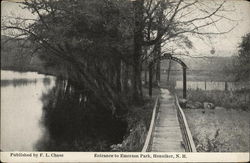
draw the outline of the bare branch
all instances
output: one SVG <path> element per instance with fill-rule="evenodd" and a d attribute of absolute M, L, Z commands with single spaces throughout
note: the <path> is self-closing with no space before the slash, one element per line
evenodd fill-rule
<path fill-rule="evenodd" d="M 218 8 L 215 8 L 217 9 L 208 15 L 203 17 L 201 17 L 195 18 L 184 22 L 182 23 L 187 23 L 185 24 L 192 22 L 198 21 L 210 18 L 211 17 L 219 11 L 222 7 L 225 2 L 224 0 L 223 4 L 222 2 Z"/>

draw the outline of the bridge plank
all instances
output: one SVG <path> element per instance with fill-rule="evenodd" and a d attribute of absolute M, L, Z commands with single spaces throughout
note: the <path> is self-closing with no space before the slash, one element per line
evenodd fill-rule
<path fill-rule="evenodd" d="M 172 97 L 167 89 L 162 89 L 162 92 L 160 100 L 160 105 L 156 120 L 155 127 L 153 133 L 152 144 L 151 151 L 156 152 L 185 152 L 185 150 L 182 144 L 182 136 L 177 116 L 177 109 L 176 111 L 173 95 Z"/>

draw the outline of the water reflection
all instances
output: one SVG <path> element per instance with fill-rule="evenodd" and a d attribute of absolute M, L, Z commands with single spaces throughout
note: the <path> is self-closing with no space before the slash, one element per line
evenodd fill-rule
<path fill-rule="evenodd" d="M 51 83 L 51 78 L 47 77 L 46 76 L 43 80 L 43 82 L 45 86 L 49 86 Z"/>
<path fill-rule="evenodd" d="M 33 72 L 23 73 L 7 71 L 1 71 L 2 78 L 1 81 L 1 150 L 4 151 L 87 151 L 109 151 L 112 144 L 116 144 L 121 142 L 126 131 L 127 125 L 126 123 L 112 116 L 111 111 L 104 109 L 97 99 L 85 88 L 75 83 L 57 79 L 56 82 L 54 77 L 38 74 Z"/>
<path fill-rule="evenodd" d="M 40 74 L 39 74 L 35 72 L 18 72 L 6 70 L 1 70 L 1 87 L 14 86 L 14 87 L 23 86 L 27 86 L 32 84 L 36 84 L 39 80 L 39 82 L 42 81 L 45 86 L 49 86 L 51 84 L 51 80 L 53 80 L 53 77 L 51 76 L 47 76 Z"/>
<path fill-rule="evenodd" d="M 9 80 L 24 79 L 28 79 L 33 80 L 34 78 L 38 79 L 42 79 L 46 76 L 45 75 L 36 73 L 37 72 L 21 72 L 6 70 L 1 70 L 1 80 Z"/>
<path fill-rule="evenodd" d="M 11 73 L 11 71 L 1 71 L 2 78 L 1 83 L 1 151 L 30 151 L 35 150 L 34 145 L 42 136 L 46 129 L 40 124 L 40 122 L 42 115 L 42 107 L 43 105 L 40 99 L 43 93 L 47 93 L 54 85 L 53 78 L 50 79 L 50 84 L 45 85 L 42 79 L 45 78 L 50 78 L 33 72 L 28 74 L 16 72 Z M 33 78 L 30 77 L 33 76 Z"/>
<path fill-rule="evenodd" d="M 15 79 L 13 80 L 1 80 L 1 87 L 3 87 L 10 86 L 10 85 L 15 87 L 20 86 L 26 86 L 33 83 L 35 84 L 37 81 L 36 79 L 31 80 L 29 79 Z"/>
<path fill-rule="evenodd" d="M 36 148 L 43 151 L 106 151 L 110 150 L 110 145 L 121 142 L 126 131 L 126 123 L 113 117 L 111 111 L 104 109 L 91 93 L 87 89 L 80 86 L 75 83 L 62 81 L 63 80 L 56 80 L 56 86 L 50 92 L 42 95 L 43 109 L 43 117 L 42 123 L 45 127 L 47 132 L 45 132 L 42 139 L 37 143 Z"/>

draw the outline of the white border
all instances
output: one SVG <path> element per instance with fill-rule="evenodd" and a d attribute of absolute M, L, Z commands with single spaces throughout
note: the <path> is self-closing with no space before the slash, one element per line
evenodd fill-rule
<path fill-rule="evenodd" d="M 1 162 L 249 162 L 249 153 L 190 153 L 179 153 L 173 152 L 163 153 L 153 152 L 155 153 L 149 152 L 108 152 L 1 152 Z M 155 158 L 154 155 L 161 156 L 163 158 Z M 122 157 L 126 155 L 128 157 Z"/>

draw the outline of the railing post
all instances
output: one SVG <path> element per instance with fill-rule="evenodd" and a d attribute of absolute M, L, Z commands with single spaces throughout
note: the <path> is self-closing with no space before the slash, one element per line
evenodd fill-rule
<path fill-rule="evenodd" d="M 196 149 L 193 139 L 192 135 L 190 130 L 184 113 L 181 107 L 180 107 L 177 95 L 175 95 L 176 105 L 177 110 L 178 120 L 179 121 L 184 143 L 185 149 L 188 152 L 197 152 Z"/>
<path fill-rule="evenodd" d="M 149 146 L 151 145 L 152 137 L 152 133 L 154 129 L 155 125 L 156 113 L 157 115 L 156 111 L 157 113 L 157 109 L 159 106 L 159 96 L 157 96 L 156 101 L 154 105 L 153 111 L 152 114 L 150 125 L 147 135 L 144 145 L 142 149 L 142 152 L 148 152 Z"/>

